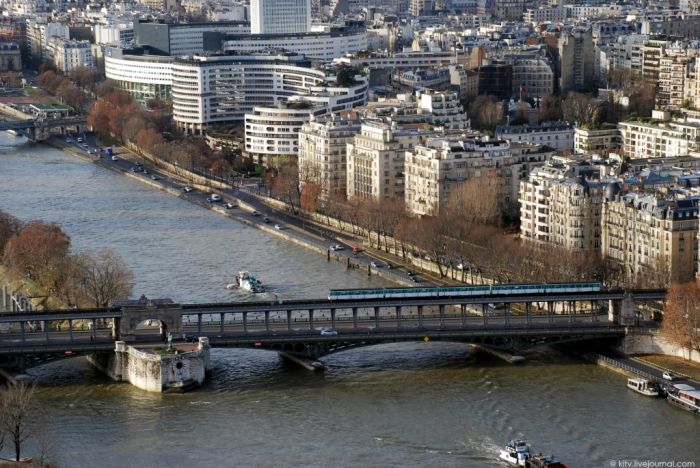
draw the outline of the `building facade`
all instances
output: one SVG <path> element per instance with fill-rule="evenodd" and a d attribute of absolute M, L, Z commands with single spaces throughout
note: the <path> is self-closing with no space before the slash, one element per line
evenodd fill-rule
<path fill-rule="evenodd" d="M 311 4 L 310 0 L 251 0 L 250 5 L 251 33 L 256 35 L 259 34 L 302 33 L 310 31 L 311 27 Z"/>

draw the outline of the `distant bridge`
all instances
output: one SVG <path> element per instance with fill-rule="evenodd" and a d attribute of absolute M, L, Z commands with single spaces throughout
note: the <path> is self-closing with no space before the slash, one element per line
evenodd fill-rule
<path fill-rule="evenodd" d="M 626 328 L 635 325 L 639 319 L 635 312 L 635 303 L 664 300 L 665 290 L 612 290 L 584 293 L 550 293 L 538 294 L 338 301 L 314 300 L 201 304 L 175 304 L 169 301 L 129 301 L 119 308 L 0 313 L 0 365 L 24 368 L 58 357 L 114 351 L 115 341 L 123 341 L 134 346 L 162 343 L 167 333 L 172 333 L 176 340 L 207 336 L 212 347 L 229 347 L 269 349 L 315 358 L 338 351 L 381 343 L 404 341 L 451 341 L 481 344 L 505 350 L 515 351 L 536 346 L 573 341 L 624 337 Z"/>
<path fill-rule="evenodd" d="M 15 108 L 16 107 L 0 104 L 0 131 L 13 130 L 25 136 L 32 141 L 42 141 L 47 139 L 52 135 L 57 134 L 62 135 L 67 133 L 68 128 L 72 127 L 76 127 L 79 133 L 83 132 L 87 125 L 85 116 L 76 116 L 58 117 L 54 118 L 46 116 L 38 117 Z"/>

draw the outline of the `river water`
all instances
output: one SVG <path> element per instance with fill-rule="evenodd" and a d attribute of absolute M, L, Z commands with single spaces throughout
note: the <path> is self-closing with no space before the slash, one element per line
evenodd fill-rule
<path fill-rule="evenodd" d="M 511 366 L 487 357 L 473 355 L 464 345 L 439 343 L 402 343 L 363 348 L 326 357 L 327 373 L 312 373 L 284 365 L 274 353 L 255 350 L 213 350 L 214 376 L 201 390 L 182 395 L 149 394 L 126 384 L 116 384 L 94 372 L 79 357 L 32 369 L 31 373 L 40 379 L 41 433 L 30 442 L 29 451 L 37 452 L 40 439 L 59 466 L 116 467 L 227 466 L 273 466 L 366 467 L 404 466 L 467 467 L 496 466 L 499 447 L 510 438 L 526 436 L 536 449 L 553 453 L 573 467 L 608 467 L 614 461 L 694 461 L 700 465 L 700 419 L 659 400 L 648 399 L 627 390 L 622 376 L 547 349 L 532 351 L 524 366 Z M 56 220 L 71 237 L 75 249 L 111 247 L 132 267 L 137 287 L 133 293 L 188 302 L 244 300 L 222 287 L 237 269 L 248 269 L 272 286 L 273 291 L 283 298 L 322 297 L 330 287 L 382 286 L 382 280 L 346 270 L 320 256 L 53 149 L 1 135 L 0 140 L 0 208 L 24 219 Z"/>

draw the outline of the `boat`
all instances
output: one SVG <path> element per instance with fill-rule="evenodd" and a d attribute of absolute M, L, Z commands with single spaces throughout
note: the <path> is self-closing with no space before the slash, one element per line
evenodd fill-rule
<path fill-rule="evenodd" d="M 658 397 L 661 393 L 658 384 L 647 379 L 636 377 L 638 378 L 628 378 L 627 383 L 627 387 L 643 395 L 653 397 Z"/>
<path fill-rule="evenodd" d="M 21 135 L 18 131 L 11 129 L 9 129 L 5 131 L 7 133 L 14 136 L 21 136 Z"/>
<path fill-rule="evenodd" d="M 667 400 L 672 404 L 696 414 L 700 414 L 700 391 L 689 385 L 685 384 L 676 384 L 667 391 Z"/>
<path fill-rule="evenodd" d="M 528 459 L 525 466 L 529 468 L 569 468 L 567 465 L 556 460 L 554 456 L 545 456 L 541 454 L 537 454 Z"/>
<path fill-rule="evenodd" d="M 512 466 L 516 466 L 525 467 L 527 462 L 530 458 L 530 448 L 526 440 L 519 439 L 510 441 L 500 452 L 499 458 Z"/>
<path fill-rule="evenodd" d="M 258 280 L 247 271 L 241 271 L 235 275 L 233 283 L 227 285 L 227 289 L 232 289 L 237 288 L 245 290 L 249 292 L 255 293 L 259 293 L 264 292 L 264 288 L 261 281 Z"/>

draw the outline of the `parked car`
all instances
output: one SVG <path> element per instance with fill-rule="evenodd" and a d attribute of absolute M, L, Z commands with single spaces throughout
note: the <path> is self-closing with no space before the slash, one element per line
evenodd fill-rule
<path fill-rule="evenodd" d="M 222 201 L 222 200 L 221 196 L 215 193 L 212 193 L 209 198 L 211 199 L 211 202 L 218 202 Z"/>
<path fill-rule="evenodd" d="M 251 214 L 252 216 L 256 217 L 260 216 L 260 213 L 254 210 Z"/>
<path fill-rule="evenodd" d="M 267 223 L 271 222 L 270 221 L 269 217 L 265 216 L 263 219 L 263 222 L 267 224 Z"/>
<path fill-rule="evenodd" d="M 228 209 L 232 209 L 237 207 L 238 205 L 229 202 L 225 204 L 225 208 Z"/>
<path fill-rule="evenodd" d="M 154 174 L 152 176 L 151 174 L 151 179 L 155 181 L 160 180 L 160 177 Z"/>
<path fill-rule="evenodd" d="M 112 161 L 118 161 L 119 158 L 115 155 L 111 155 L 113 156 L 111 157 Z"/>
<path fill-rule="evenodd" d="M 339 244 L 334 244 L 336 245 L 332 245 L 330 248 L 331 251 L 340 251 L 344 250 L 344 248 L 343 246 Z"/>
<path fill-rule="evenodd" d="M 326 328 L 320 331 L 321 336 L 337 336 L 338 334 L 339 333 L 335 330 Z"/>
<path fill-rule="evenodd" d="M 283 229 L 283 227 L 279 224 L 275 224 L 274 227 L 277 231 L 278 229 L 278 231 Z"/>
<path fill-rule="evenodd" d="M 373 261 L 371 263 L 370 261 L 370 266 L 374 268 L 380 268 L 382 266 L 379 262 Z"/>
<path fill-rule="evenodd" d="M 193 188 L 189 186 L 185 186 L 183 189 L 184 192 L 189 193 L 193 191 Z"/>
<path fill-rule="evenodd" d="M 662 378 L 669 381 L 674 381 L 676 378 L 676 376 L 672 373 L 668 371 L 664 371 L 662 374 Z"/>
<path fill-rule="evenodd" d="M 364 250 L 359 247 L 356 246 L 352 248 L 353 253 L 356 254 L 363 252 L 363 251 Z"/>

